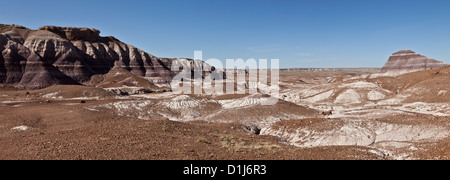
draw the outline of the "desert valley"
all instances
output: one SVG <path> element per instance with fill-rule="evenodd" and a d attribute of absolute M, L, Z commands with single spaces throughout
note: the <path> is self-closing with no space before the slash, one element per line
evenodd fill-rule
<path fill-rule="evenodd" d="M 269 96 L 263 93 L 195 95 L 191 94 L 178 94 L 171 91 L 170 81 L 178 74 L 170 68 L 175 59 L 157 57 L 112 37 L 101 37 L 98 29 L 46 26 L 33 30 L 17 25 L 0 25 L 0 122 L 0 159 L 190 159 L 199 160 L 308 159 L 374 159 L 381 160 L 404 159 L 450 159 L 450 65 L 409 50 L 393 52 L 383 68 L 296 68 L 279 70 L 280 92 L 276 97 L 279 103 L 269 106 L 261 104 L 263 98 Z M 210 71 L 204 72 L 199 79 L 188 79 L 192 81 L 201 80 L 210 73 L 222 73 L 228 70 L 215 69 L 207 63 L 186 59 L 193 66 L 209 67 Z M 220 81 L 234 83 L 234 78 L 228 76 Z"/>

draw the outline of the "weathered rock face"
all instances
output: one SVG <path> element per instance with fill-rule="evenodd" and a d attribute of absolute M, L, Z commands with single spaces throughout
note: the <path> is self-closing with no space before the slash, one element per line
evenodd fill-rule
<path fill-rule="evenodd" d="M 43 26 L 45 27 L 40 27 L 39 30 L 47 31 L 52 32 L 60 36 L 61 37 L 66 39 L 70 41 L 75 41 L 79 40 L 96 42 L 101 40 L 102 39 L 100 36 L 100 31 L 96 29 L 82 28 L 59 27 L 56 26 Z"/>
<path fill-rule="evenodd" d="M 0 34 L 0 50 L 1 54 L 0 59 L 0 83 L 13 84 L 20 82 L 22 78 L 23 72 L 24 74 L 25 65 L 27 58 L 31 56 L 31 52 L 27 48 L 20 44 L 13 41 L 4 35 Z"/>
<path fill-rule="evenodd" d="M 0 57 L 0 83 L 10 85 L 24 89 L 39 89 L 58 84 L 82 84 L 88 82 L 94 74 L 106 74 L 114 67 L 122 68 L 127 70 L 136 75 L 142 76 L 150 82 L 159 83 L 169 83 L 177 73 L 170 70 L 174 59 L 156 57 L 135 47 L 126 44 L 113 37 L 100 37 L 100 30 L 85 28 L 79 28 L 47 26 L 42 27 L 37 30 L 31 30 L 21 26 L 13 25 L 4 25 L 0 24 L 0 52 L 2 53 Z"/>
<path fill-rule="evenodd" d="M 401 50 L 391 55 L 391 56 L 383 68 L 382 67 L 381 73 L 385 73 L 390 75 L 395 76 L 411 72 L 419 71 L 428 69 L 439 68 L 449 66 L 448 64 L 418 54 L 413 51 L 409 50 Z"/>

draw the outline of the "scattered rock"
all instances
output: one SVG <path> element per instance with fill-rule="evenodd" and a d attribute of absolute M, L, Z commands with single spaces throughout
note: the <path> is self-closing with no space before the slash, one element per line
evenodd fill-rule
<path fill-rule="evenodd" d="M 387 96 L 382 93 L 378 91 L 374 90 L 373 90 L 369 92 L 367 97 L 368 97 L 369 100 L 374 101 L 381 100 L 387 98 L 385 97 Z"/>
<path fill-rule="evenodd" d="M 26 131 L 30 129 L 30 127 L 22 125 L 23 126 L 18 126 L 11 129 L 11 130 L 16 131 Z"/>
<path fill-rule="evenodd" d="M 319 112 L 319 115 L 328 116 L 329 116 L 333 115 L 333 111 L 331 110 L 329 111 L 323 111 Z"/>
<path fill-rule="evenodd" d="M 352 89 L 350 89 L 341 94 L 336 98 L 335 103 L 342 104 L 352 104 L 361 103 L 361 97 L 359 93 Z"/>
<path fill-rule="evenodd" d="M 257 125 L 253 124 L 248 124 L 250 125 L 244 125 L 243 127 L 244 131 L 249 132 L 250 132 L 256 135 L 260 135 L 261 131 L 261 127 L 260 129 Z"/>

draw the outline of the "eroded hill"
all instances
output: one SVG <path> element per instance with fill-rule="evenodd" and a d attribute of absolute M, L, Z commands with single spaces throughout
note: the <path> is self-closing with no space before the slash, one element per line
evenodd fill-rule
<path fill-rule="evenodd" d="M 4 25 L 0 24 L 0 51 L 2 54 L 0 57 L 0 84 L 4 84 L 16 87 L 22 89 L 39 89 L 48 87 L 54 85 L 78 85 L 88 83 L 94 75 L 100 75 L 107 74 L 113 67 L 121 68 L 145 79 L 151 83 L 162 84 L 170 82 L 176 73 L 171 70 L 172 63 L 176 59 L 162 58 L 156 57 L 133 46 L 124 43 L 113 37 L 101 37 L 99 30 L 87 28 L 44 26 L 35 31 L 21 26 L 13 25 Z M 203 63 L 195 63 L 191 59 L 191 66 L 209 66 Z"/>

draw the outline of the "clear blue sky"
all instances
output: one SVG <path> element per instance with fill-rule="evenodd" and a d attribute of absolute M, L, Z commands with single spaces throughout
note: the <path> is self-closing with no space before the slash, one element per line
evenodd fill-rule
<path fill-rule="evenodd" d="M 449 63 L 450 59 L 450 0 L 444 0 L 127 0 L 88 0 L 67 1 L 63 0 L 27 0 L 15 1 L 2 1 L 0 16 L 0 23 L 21 25 L 34 29 L 46 25 L 91 27 L 101 30 L 103 36 L 112 35 L 124 42 L 135 46 L 156 56 L 165 57 L 193 57 L 193 50 L 203 50 L 204 58 L 218 58 L 224 60 L 228 58 L 279 58 L 281 67 L 381 67 L 392 53 L 402 49 L 410 49 L 427 56 Z"/>

